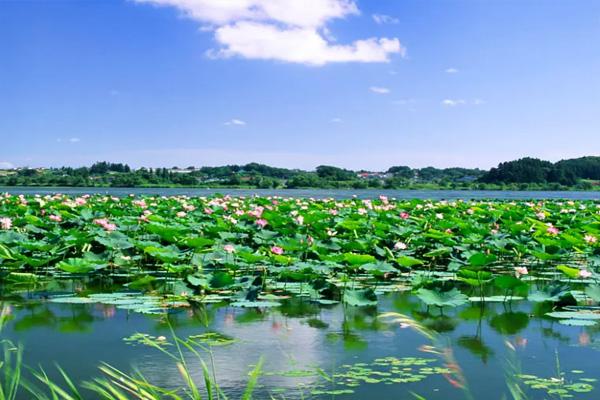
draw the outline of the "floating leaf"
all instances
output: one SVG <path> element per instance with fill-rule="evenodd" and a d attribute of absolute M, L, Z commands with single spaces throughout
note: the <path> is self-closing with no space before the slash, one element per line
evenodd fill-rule
<path fill-rule="evenodd" d="M 416 293 L 419 298 L 429 306 L 445 307 L 447 306 L 452 307 L 456 307 L 464 304 L 468 302 L 468 297 L 455 288 L 449 291 L 443 292 L 421 288 Z"/>
<path fill-rule="evenodd" d="M 371 306 L 377 304 L 377 297 L 372 289 L 352 290 L 348 289 L 344 291 L 343 301 L 347 304 L 353 306 Z"/>

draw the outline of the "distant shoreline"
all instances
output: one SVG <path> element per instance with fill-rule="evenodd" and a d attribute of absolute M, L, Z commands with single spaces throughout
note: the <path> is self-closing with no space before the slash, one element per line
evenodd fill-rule
<path fill-rule="evenodd" d="M 600 193 L 600 187 L 595 187 L 590 190 L 584 190 L 574 187 L 564 188 L 558 189 L 546 187 L 507 188 L 493 187 L 478 188 L 474 187 L 447 187 L 425 184 L 402 187 L 386 188 L 382 187 L 378 188 L 329 187 L 302 187 L 290 188 L 286 187 L 264 188 L 254 186 L 244 185 L 207 186 L 203 185 L 155 185 L 121 186 L 102 185 L 90 186 L 65 186 L 43 185 L 0 185 L 0 192 L 6 191 L 6 189 L 43 189 L 47 190 L 58 189 L 72 190 L 101 189 L 115 189 L 120 190 L 133 189 L 175 189 L 198 190 L 249 190 L 272 191 L 291 191 L 306 190 L 329 191 L 379 191 L 383 192 L 398 191 L 428 191 L 451 192 L 559 192 Z"/>
<path fill-rule="evenodd" d="M 248 197 L 256 196 L 265 197 L 275 196 L 280 197 L 311 198 L 332 198 L 338 200 L 357 198 L 362 199 L 376 199 L 382 195 L 399 201 L 422 200 L 440 201 L 445 200 L 459 200 L 520 201 L 551 200 L 595 201 L 600 203 L 600 191 L 542 191 L 477 190 L 419 189 L 272 189 L 244 188 L 230 188 L 156 187 L 70 187 L 14 186 L 10 187 L 0 186 L 0 193 L 7 193 L 26 196 L 63 194 L 69 196 L 94 195 L 124 197 L 131 195 L 142 197 L 167 196 L 208 197 L 217 196 Z"/>

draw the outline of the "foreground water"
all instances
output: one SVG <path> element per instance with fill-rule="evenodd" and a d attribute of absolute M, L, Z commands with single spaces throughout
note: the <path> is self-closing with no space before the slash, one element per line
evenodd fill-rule
<path fill-rule="evenodd" d="M 469 399 L 454 375 L 445 374 L 444 369 L 462 370 L 473 399 L 509 399 L 507 377 L 514 379 L 518 363 L 524 377 L 517 380 L 531 399 L 569 398 L 598 399 L 600 394 L 593 379 L 600 378 L 598 327 L 565 326 L 543 315 L 552 307 L 527 302 L 475 304 L 452 309 L 427 311 L 423 303 L 405 291 L 384 296 L 377 307 L 324 306 L 302 299 L 289 299 L 276 309 L 243 309 L 222 305 L 210 305 L 200 308 L 182 310 L 169 315 L 143 315 L 100 304 L 56 304 L 37 299 L 10 302 L 11 318 L 1 337 L 24 344 L 26 365 L 40 365 L 51 372 L 56 362 L 77 381 L 99 376 L 97 366 L 103 361 L 128 371 L 135 365 L 150 381 L 169 387 L 177 387 L 182 383 L 175 365 L 155 349 L 123 340 L 138 332 L 171 339 L 171 327 L 177 336 L 183 338 L 208 332 L 221 333 L 234 341 L 213 347 L 217 381 L 232 398 L 237 398 L 245 386 L 248 371 L 264 356 L 264 371 L 255 398 L 320 399 L 412 398 L 412 391 L 428 399 Z M 405 314 L 439 335 L 435 343 L 406 326 L 383 321 L 377 316 L 387 311 Z M 192 363 L 192 369 L 200 382 L 201 371 L 197 363 Z M 443 350 L 443 356 L 433 354 L 429 345 Z M 331 382 L 324 378 L 323 373 L 334 377 Z"/>
<path fill-rule="evenodd" d="M 204 189 L 182 188 L 65 188 L 15 187 L 0 187 L 0 193 L 5 193 L 31 195 L 37 194 L 42 195 L 60 193 L 71 195 L 96 194 L 104 194 L 116 196 L 126 196 L 130 194 L 143 195 L 160 195 L 169 196 L 176 195 L 199 196 L 207 196 L 218 194 L 237 196 L 275 196 L 309 198 L 326 198 L 347 199 L 355 196 L 366 199 L 373 199 L 382 194 L 391 198 L 404 199 L 429 199 L 433 200 L 454 199 L 503 199 L 507 200 L 530 199 L 559 199 L 582 200 L 595 200 L 600 199 L 600 191 L 497 191 L 483 190 L 479 191 L 469 190 L 393 190 L 375 189 L 357 190 L 335 189 Z"/>

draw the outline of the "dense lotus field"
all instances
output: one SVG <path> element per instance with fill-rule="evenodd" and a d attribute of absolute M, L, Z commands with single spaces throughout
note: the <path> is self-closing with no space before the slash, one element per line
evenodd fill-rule
<path fill-rule="evenodd" d="M 225 302 L 242 307 L 276 307 L 280 299 L 298 295 L 324 304 L 342 301 L 349 305 L 375 305 L 380 292 L 412 289 L 427 306 L 445 307 L 472 301 L 518 301 L 528 297 L 531 301 L 552 301 L 571 308 L 554 314 L 569 324 L 594 324 L 598 315 L 591 306 L 600 300 L 600 286 L 596 285 L 600 263 L 600 204 L 592 201 L 507 202 L 503 201 L 397 201 L 382 196 L 376 200 L 305 199 L 272 197 L 113 197 L 100 195 L 76 197 L 61 195 L 28 197 L 5 195 L 0 197 L 0 289 L 3 293 L 41 292 L 54 302 L 107 302 L 140 312 L 152 312 L 196 303 Z"/>

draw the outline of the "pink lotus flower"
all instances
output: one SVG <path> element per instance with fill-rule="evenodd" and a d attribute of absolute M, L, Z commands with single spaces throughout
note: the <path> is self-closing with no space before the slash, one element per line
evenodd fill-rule
<path fill-rule="evenodd" d="M 597 243 L 597 238 L 595 236 L 589 235 L 585 235 L 584 240 L 589 244 L 593 244 Z"/>
<path fill-rule="evenodd" d="M 84 197 L 79 197 L 75 199 L 75 204 L 79 206 L 85 205 L 87 202 L 86 198 Z"/>
<path fill-rule="evenodd" d="M 62 221 L 62 217 L 59 215 L 50 215 L 49 218 L 52 221 L 56 222 L 60 222 Z"/>
<path fill-rule="evenodd" d="M 585 269 L 581 269 L 578 274 L 579 277 L 583 279 L 585 279 L 590 278 L 593 274 L 589 270 Z"/>
<path fill-rule="evenodd" d="M 186 215 L 186 212 L 182 211 L 180 211 L 176 213 L 176 215 L 178 218 L 182 218 L 186 217 L 187 213 Z"/>
<path fill-rule="evenodd" d="M 519 278 L 519 277 L 524 275 L 528 275 L 528 269 L 525 267 L 516 267 L 514 268 L 516 277 Z"/>
<path fill-rule="evenodd" d="M 408 219 L 410 217 L 409 213 L 405 212 L 401 212 L 400 215 L 401 218 L 404 219 Z"/>
<path fill-rule="evenodd" d="M 547 229 L 547 233 L 549 233 L 551 235 L 558 235 L 560 231 L 556 227 L 552 226 L 549 226 Z"/>
<path fill-rule="evenodd" d="M 272 246 L 270 250 L 271 250 L 272 253 L 278 255 L 282 255 L 284 252 L 283 248 L 282 248 L 278 246 Z"/>
<path fill-rule="evenodd" d="M 546 216 L 547 215 L 543 212 L 540 212 L 536 213 L 536 216 L 541 220 L 545 220 Z"/>
<path fill-rule="evenodd" d="M 147 206 L 146 202 L 143 200 L 135 200 L 131 203 L 134 205 L 145 209 Z"/>
<path fill-rule="evenodd" d="M 304 217 L 300 215 L 301 216 L 296 217 L 295 220 L 298 225 L 303 225 L 304 219 Z"/>
<path fill-rule="evenodd" d="M 235 252 L 236 250 L 234 246 L 230 244 L 228 244 L 223 247 L 224 251 L 230 254 Z"/>
<path fill-rule="evenodd" d="M 261 228 L 263 228 L 269 223 L 264 219 L 257 219 L 255 223 Z"/>
<path fill-rule="evenodd" d="M 264 207 L 259 206 L 252 209 L 254 210 L 248 211 L 248 215 L 249 215 L 256 218 L 261 218 L 262 215 L 264 211 Z"/>
<path fill-rule="evenodd" d="M 7 230 L 11 229 L 12 225 L 12 221 L 11 219 L 7 217 L 2 217 L 4 218 L 0 218 L 0 228 L 3 230 Z"/>
<path fill-rule="evenodd" d="M 112 231 L 116 230 L 117 226 L 116 225 L 111 223 L 106 219 L 96 219 L 92 222 L 95 224 L 100 226 L 107 231 Z"/>

